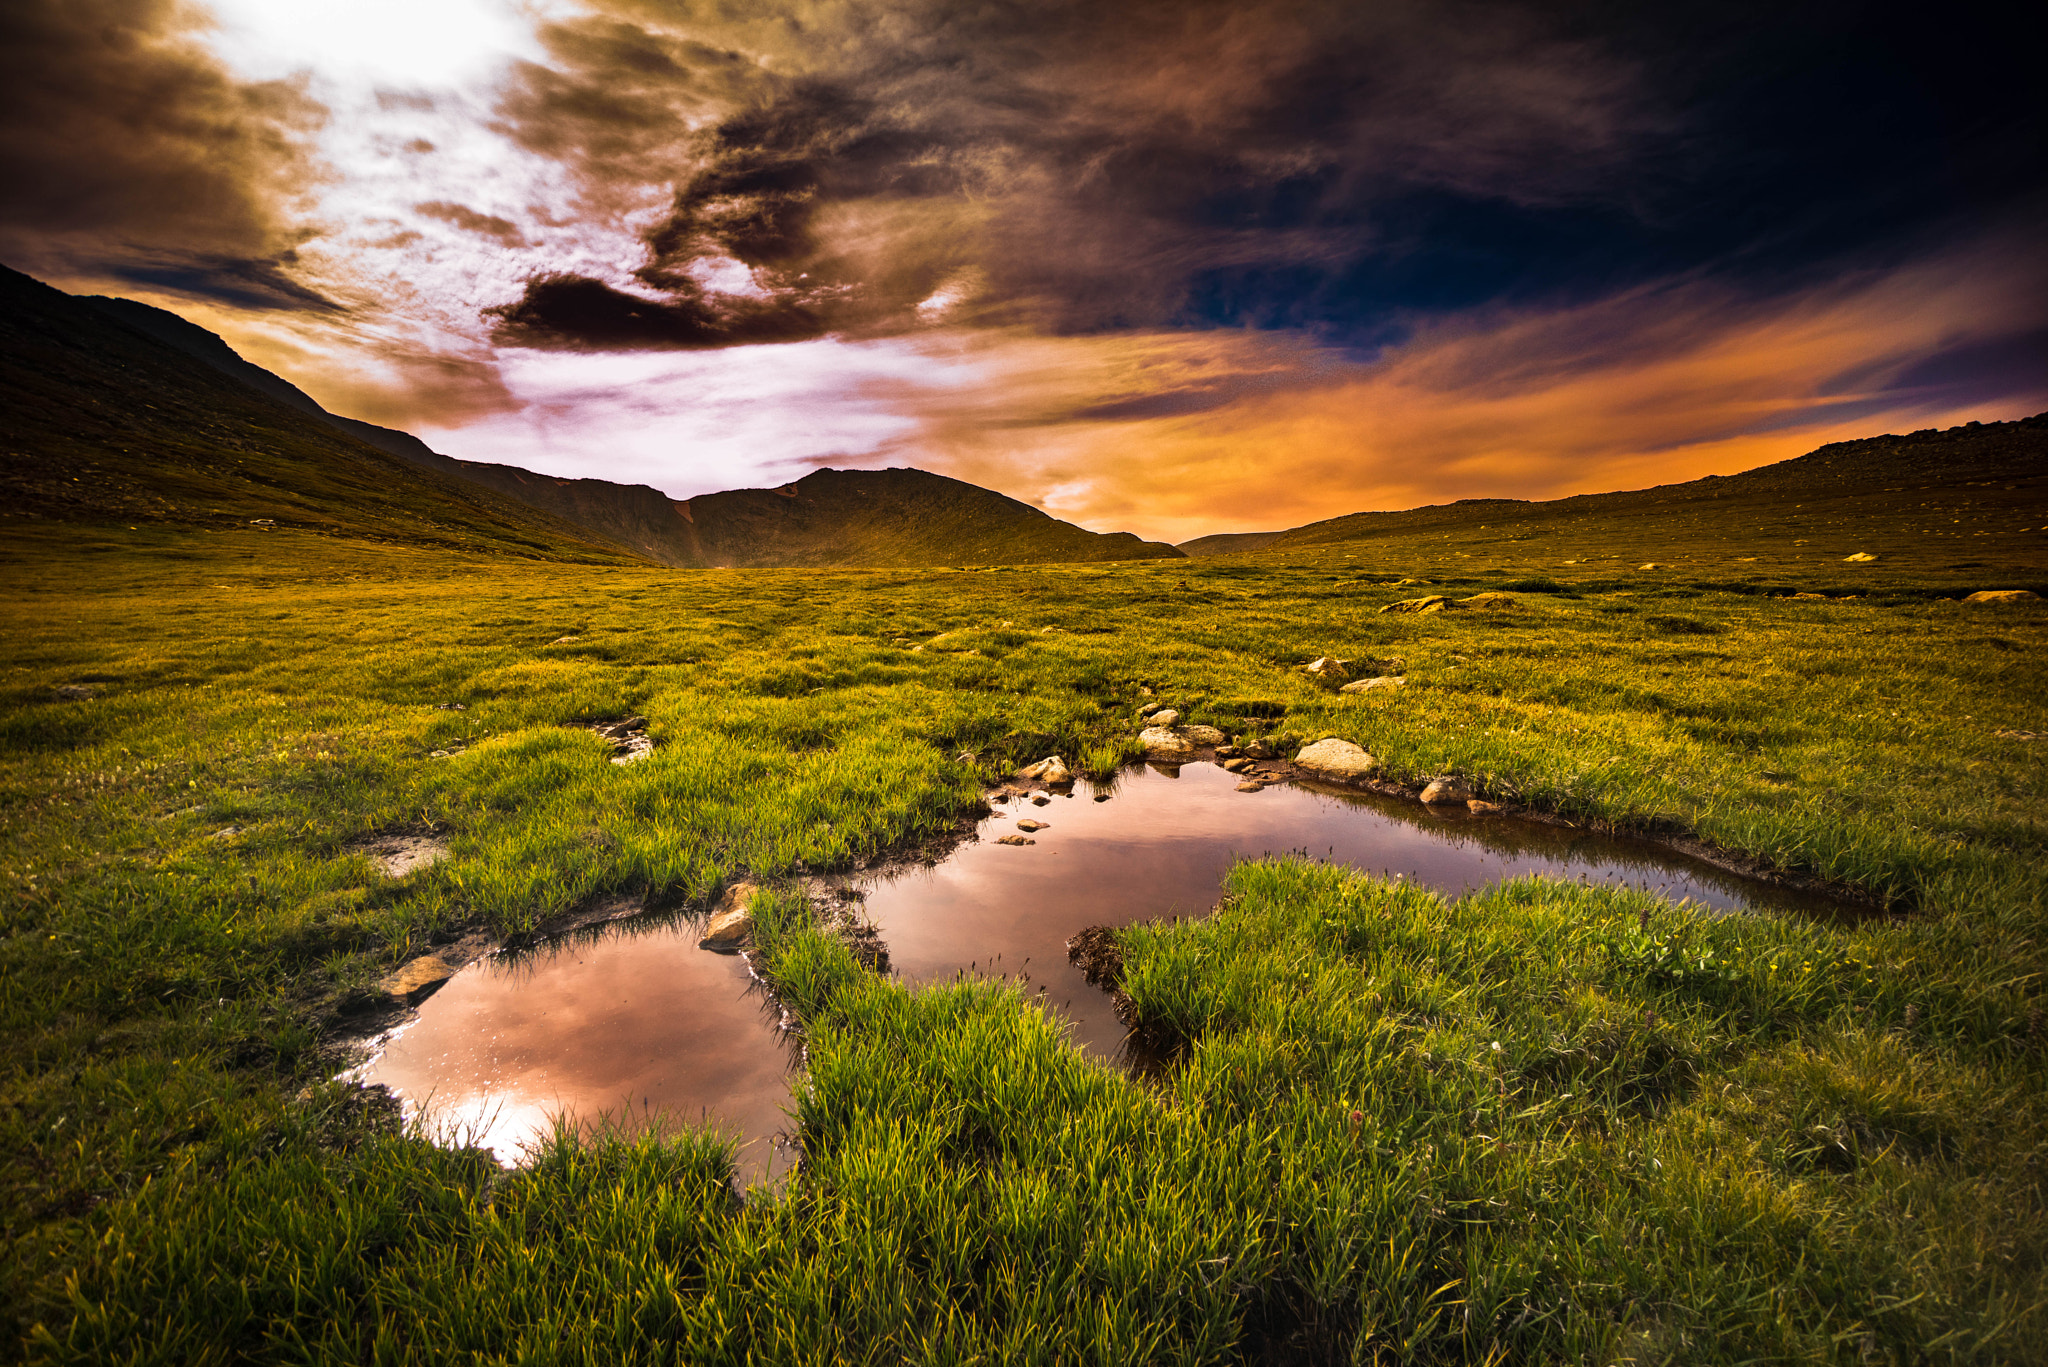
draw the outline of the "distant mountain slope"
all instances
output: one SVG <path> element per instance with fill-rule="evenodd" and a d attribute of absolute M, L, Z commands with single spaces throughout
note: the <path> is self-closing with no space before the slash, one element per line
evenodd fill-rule
<path fill-rule="evenodd" d="M 471 481 L 570 523 L 618 547 L 670 566 L 906 566 L 970 561 L 1010 563 L 1178 558 L 1180 551 L 1124 533 L 1099 534 L 1053 518 L 1033 506 L 964 482 L 916 470 L 821 471 L 787 487 L 798 491 L 736 490 L 678 503 L 650 486 L 551 476 L 506 465 L 458 460 L 433 451 L 416 436 L 329 413 L 295 385 L 239 356 L 220 337 L 170 312 L 129 300 L 100 296 L 84 301 L 277 400 L 384 451 L 440 473 Z"/>
<path fill-rule="evenodd" d="M 1506 499 L 1468 500 L 1401 511 L 1353 513 L 1270 535 L 1258 549 L 1276 552 L 1391 537 L 1486 530 L 1501 538 L 1568 533 L 1574 522 L 1629 516 L 1657 526 L 1656 534 L 1681 542 L 1688 528 L 1765 517 L 1787 526 L 1892 526 L 1931 505 L 1926 495 L 1937 492 L 1964 502 L 1947 510 L 1978 520 L 2016 517 L 2040 505 L 2048 472 L 2048 413 L 2017 421 L 1877 436 L 1825 446 L 1805 455 L 1728 477 L 1712 476 L 1679 484 L 1537 502 Z M 1941 527 L 1962 524 L 1944 514 Z"/>
<path fill-rule="evenodd" d="M 1182 557 L 1174 547 L 1123 533 L 1096 533 L 1059 520 L 1026 503 L 965 482 L 907 467 L 877 471 L 819 470 L 782 488 L 737 490 L 699 497 L 677 506 L 691 528 L 702 564 L 788 566 L 1086 562 Z"/>
<path fill-rule="evenodd" d="M 1178 544 L 1177 548 L 1185 555 L 1195 558 L 1261 550 L 1286 533 L 1277 531 L 1271 532 L 1211 534 Z"/>
<path fill-rule="evenodd" d="M 149 521 L 246 528 L 260 521 L 331 534 L 557 559 L 622 561 L 628 558 L 577 528 L 464 480 L 427 469 L 356 439 L 287 399 L 237 379 L 92 304 L 0 266 L 0 509 L 0 518 L 87 522 Z"/>

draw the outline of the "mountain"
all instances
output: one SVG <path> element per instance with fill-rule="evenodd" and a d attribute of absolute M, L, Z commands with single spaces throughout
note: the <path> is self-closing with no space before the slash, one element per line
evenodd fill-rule
<path fill-rule="evenodd" d="M 1208 535 L 1178 544 L 1177 549 L 1191 558 L 1197 558 L 1260 550 L 1285 534 L 1284 532 L 1257 532 L 1253 533 L 1224 533 Z"/>
<path fill-rule="evenodd" d="M 1750 537 L 1759 545 L 1811 546 L 1835 537 L 1882 538 L 1867 551 L 1923 559 L 1955 558 L 1955 538 L 1972 538 L 1976 556 L 2009 549 L 2027 560 L 2034 545 L 2048 543 L 2039 527 L 2048 521 L 2048 413 L 2015 421 L 1887 434 L 1827 445 L 1805 455 L 1728 477 L 1717 476 L 1641 490 L 1583 495 L 1555 500 L 1474 499 L 1401 511 L 1354 513 L 1275 533 L 1211 536 L 1182 546 L 1190 555 L 1281 554 L 1324 547 L 1438 543 L 1467 556 L 1488 547 L 1553 539 L 1561 555 L 1573 555 L 1574 538 L 1629 527 L 1644 560 L 1664 559 L 1688 546 Z"/>
<path fill-rule="evenodd" d="M 297 404 L 235 377 L 87 302 L 0 266 L 0 518 L 16 521 L 184 523 L 221 529 L 266 523 L 320 533 L 545 559 L 624 563 L 630 558 L 578 528 L 472 483 L 413 463 L 352 436 Z"/>
<path fill-rule="evenodd" d="M 1099 534 L 1053 518 L 1033 506 L 962 481 L 911 469 L 817 472 L 779 490 L 735 490 L 678 502 L 650 486 L 546 475 L 507 465 L 460 460 L 438 453 L 409 433 L 331 414 L 295 385 L 241 357 L 219 337 L 173 313 L 131 300 L 95 296 L 85 302 L 228 376 L 372 446 L 438 473 L 469 481 L 563 520 L 621 549 L 668 566 L 906 566 L 964 562 L 991 563 L 1085 562 L 1180 557 L 1175 548 L 1122 533 Z"/>

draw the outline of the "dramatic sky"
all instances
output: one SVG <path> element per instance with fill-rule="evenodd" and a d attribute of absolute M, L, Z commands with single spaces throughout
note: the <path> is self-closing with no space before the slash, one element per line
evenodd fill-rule
<path fill-rule="evenodd" d="M 1844 437 L 2048 410 L 2048 228 L 2038 36 L 1969 7 L 1673 0 L 1660 4 L 1242 0 L 9 0 L 0 29 L 0 260 L 68 289 L 138 297 L 192 317 L 339 412 L 413 430 L 452 455 L 653 484 L 676 496 L 785 481 L 817 467 L 919 466 L 998 488 L 1089 526 L 1173 539 L 1472 496 L 1545 497 L 1733 472 Z"/>

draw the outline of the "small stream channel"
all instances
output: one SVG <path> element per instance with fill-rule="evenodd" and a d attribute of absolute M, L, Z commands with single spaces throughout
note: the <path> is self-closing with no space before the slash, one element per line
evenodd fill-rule
<path fill-rule="evenodd" d="M 1208 912 L 1217 903 L 1222 876 L 1236 859 L 1294 852 L 1410 880 L 1450 895 L 1531 873 L 1636 887 L 1724 912 L 1747 909 L 1837 914 L 1834 902 L 1744 878 L 1656 845 L 1498 815 L 1479 816 L 1299 781 L 1241 793 L 1236 776 L 1207 763 L 1128 770 L 1111 785 L 1075 784 L 1071 794 L 1012 795 L 942 862 L 854 879 L 900 979 L 913 986 L 968 972 L 1018 977 L 1068 1020 L 1082 1050 L 1114 1060 L 1126 1037 L 1109 1001 L 1066 960 L 1064 942 L 1081 928 Z M 388 1087 L 447 1136 L 487 1146 L 508 1162 L 560 1112 L 713 1124 L 743 1140 L 739 1169 L 750 1182 L 780 1175 L 789 1159 L 774 1137 L 789 1126 L 791 1052 L 744 960 L 697 949 L 698 927 L 680 922 L 616 926 L 571 937 L 533 951 L 489 956 L 459 971 L 353 1075 Z M 1045 823 L 1025 846 L 995 844 L 1023 819 Z"/>

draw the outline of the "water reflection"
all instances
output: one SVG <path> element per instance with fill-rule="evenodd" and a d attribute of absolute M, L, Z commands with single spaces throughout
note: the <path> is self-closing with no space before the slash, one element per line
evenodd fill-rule
<path fill-rule="evenodd" d="M 1237 778 L 1210 764 L 1128 770 L 1110 790 L 1110 802 L 1086 784 L 1044 806 L 1014 800 L 981 825 L 980 838 L 941 863 L 870 882 L 867 903 L 899 975 L 911 983 L 932 981 L 966 969 L 1023 976 L 1072 1022 L 1075 1042 L 1093 1053 L 1115 1054 L 1125 1034 L 1107 998 L 1066 961 L 1063 942 L 1081 927 L 1205 913 L 1216 904 L 1223 875 L 1237 859 L 1292 852 L 1409 879 L 1452 896 L 1526 873 L 1636 886 L 1719 910 L 1746 908 L 1817 910 L 1830 904 L 1737 877 L 1655 845 L 1306 783 L 1239 793 Z M 993 843 L 1016 832 L 1019 819 L 1048 823 L 1023 847 Z"/>

